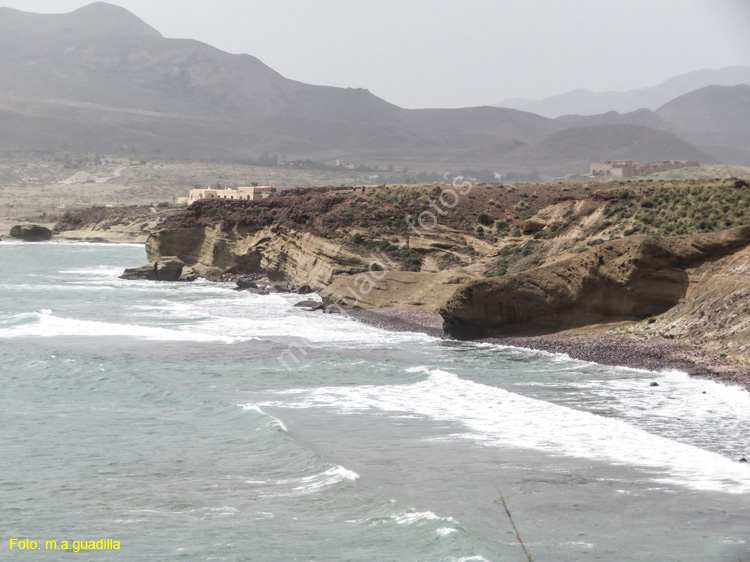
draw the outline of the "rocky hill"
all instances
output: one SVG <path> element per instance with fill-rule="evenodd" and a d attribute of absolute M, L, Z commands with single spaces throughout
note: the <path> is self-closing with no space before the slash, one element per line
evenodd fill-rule
<path fill-rule="evenodd" d="M 750 164 L 750 85 L 742 84 L 733 87 L 713 86 L 700 89 L 674 99 L 656 111 L 658 117 L 672 124 L 683 138 L 701 146 L 722 161 L 745 165 Z"/>
<path fill-rule="evenodd" d="M 53 234 L 56 240 L 121 242 L 144 243 L 148 238 L 150 231 L 171 212 L 163 208 L 146 206 L 113 207 L 96 207 L 65 213 L 54 226 Z"/>
<path fill-rule="evenodd" d="M 641 109 L 655 110 L 675 98 L 708 86 L 734 86 L 738 84 L 750 84 L 750 68 L 734 66 L 718 69 L 704 69 L 673 77 L 655 86 L 620 92 L 594 92 L 584 89 L 578 89 L 538 101 L 527 99 L 511 99 L 498 103 L 499 107 L 513 108 L 531 112 L 553 118 L 566 115 L 592 115 L 609 112 L 629 113 Z"/>
<path fill-rule="evenodd" d="M 680 129 L 694 133 L 729 132 L 746 132 L 750 127 L 750 85 L 741 84 L 732 87 L 716 86 L 707 87 L 688 93 L 673 100 L 661 107 L 655 112 L 660 118 L 673 124 Z"/>
<path fill-rule="evenodd" d="M 118 7 L 99 2 L 68 14 L 50 15 L 30 14 L 7 8 L 0 9 L 0 70 L 6 78 L 0 86 L 3 109 L 0 115 L 4 128 L 3 140 L 9 148 L 31 148 L 37 143 L 46 149 L 69 149 L 118 152 L 123 150 L 177 157 L 248 157 L 270 152 L 296 157 L 337 158 L 344 149 L 349 156 L 408 150 L 428 159 L 451 153 L 455 148 L 445 141 L 466 136 L 469 142 L 457 148 L 466 152 L 477 148 L 470 138 L 499 143 L 509 139 L 534 140 L 558 128 L 553 121 L 515 110 L 491 109 L 405 111 L 363 90 L 308 85 L 285 78 L 251 55 L 232 55 L 197 41 L 165 38 L 134 15 Z"/>
<path fill-rule="evenodd" d="M 672 125 L 650 114 L 608 115 L 597 121 L 570 118 L 557 120 L 514 109 L 488 108 L 404 110 L 363 90 L 314 86 L 285 78 L 251 55 L 233 55 L 196 41 L 166 38 L 128 11 L 100 1 L 68 14 L 43 15 L 2 8 L 0 13 L 0 132 L 0 148 L 6 151 L 83 152 L 195 159 L 252 159 L 264 154 L 331 162 L 341 159 L 373 165 L 419 168 L 440 171 L 468 168 L 527 173 L 538 167 L 551 176 L 587 169 L 592 147 L 601 140 L 588 125 L 608 125 L 614 136 L 628 137 L 629 142 L 596 152 L 599 158 L 655 159 L 664 155 L 685 160 L 701 154 L 697 148 L 671 134 L 658 134 L 653 128 L 669 129 Z M 548 160 L 549 150 L 556 150 L 561 137 L 550 136 L 566 130 L 565 135 L 579 139 Z"/>
<path fill-rule="evenodd" d="M 681 159 L 687 159 L 707 163 L 716 162 L 715 158 L 669 132 L 661 131 L 640 125 L 628 124 L 604 124 L 570 128 L 557 132 L 517 150 L 507 156 L 506 161 L 515 165 L 531 167 L 543 171 L 551 172 L 555 171 L 570 174 L 586 170 L 591 162 L 628 159 L 639 161 Z"/>
<path fill-rule="evenodd" d="M 745 297 L 750 291 L 750 184 L 742 180 L 711 182 L 623 182 L 583 185 L 380 186 L 364 193 L 329 189 L 300 190 L 258 202 L 224 201 L 201 202 L 165 218 L 150 235 L 146 247 L 149 262 L 179 261 L 206 278 L 219 279 L 226 275 L 263 274 L 292 288 L 304 286 L 320 291 L 330 312 L 355 309 L 412 307 L 441 314 L 446 334 L 460 338 L 592 330 L 635 334 L 640 337 L 691 343 L 718 359 L 720 355 L 742 363 L 750 360 L 750 309 Z"/>

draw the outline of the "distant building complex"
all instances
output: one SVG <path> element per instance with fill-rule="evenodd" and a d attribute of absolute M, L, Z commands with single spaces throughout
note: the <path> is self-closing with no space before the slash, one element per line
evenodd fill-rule
<path fill-rule="evenodd" d="M 276 186 L 274 182 L 267 186 L 252 186 L 233 188 L 226 188 L 218 189 L 209 187 L 205 189 L 191 189 L 188 197 L 183 197 L 178 199 L 178 204 L 191 204 L 199 200 L 214 199 L 247 200 L 258 200 L 266 198 L 271 194 L 276 192 Z"/>
<path fill-rule="evenodd" d="M 698 166 L 701 164 L 697 161 L 675 160 L 669 160 L 635 163 L 630 160 L 623 160 L 621 161 L 607 161 L 600 163 L 593 163 L 590 167 L 590 173 L 594 176 L 627 177 L 648 174 L 686 167 Z"/>

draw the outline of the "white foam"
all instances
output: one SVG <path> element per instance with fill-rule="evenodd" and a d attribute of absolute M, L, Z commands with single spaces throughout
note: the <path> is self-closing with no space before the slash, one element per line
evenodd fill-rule
<path fill-rule="evenodd" d="M 311 476 L 298 479 L 299 485 L 295 486 L 294 490 L 301 493 L 310 493 L 315 492 L 322 488 L 347 480 L 352 481 L 359 479 L 359 475 L 355 472 L 340 466 L 335 466 L 321 473 Z"/>
<path fill-rule="evenodd" d="M 586 412 L 519 395 L 502 389 L 473 382 L 441 370 L 429 370 L 430 376 L 416 383 L 401 385 L 325 387 L 310 390 L 298 396 L 299 402 L 280 402 L 271 404 L 283 407 L 324 407 L 347 413 L 376 410 L 406 414 L 417 414 L 439 420 L 462 423 L 470 431 L 455 437 L 471 439 L 487 445 L 517 447 L 537 450 L 551 454 L 582 458 L 648 469 L 655 480 L 700 489 L 750 494 L 750 471 L 746 465 L 689 444 L 681 443 L 648 432 L 623 421 Z"/>
<path fill-rule="evenodd" d="M 118 278 L 123 273 L 123 269 L 119 267 L 114 267 L 102 265 L 94 267 L 63 270 L 59 274 L 79 277 L 85 276 L 88 282 L 91 277 L 95 277 Z"/>
<path fill-rule="evenodd" d="M 171 329 L 133 324 L 124 324 L 59 317 L 55 315 L 50 310 L 44 309 L 36 314 L 37 321 L 0 329 L 0 338 L 43 337 L 41 338 L 67 336 L 104 337 L 110 336 L 129 337 L 139 339 L 163 341 L 181 341 L 235 343 L 244 339 L 240 338 L 201 332 L 191 330 Z"/>
<path fill-rule="evenodd" d="M 238 406 L 242 407 L 245 411 L 254 411 L 267 417 L 270 418 L 273 424 L 274 425 L 286 433 L 289 431 L 283 421 L 265 412 L 256 404 L 249 403 L 247 404 L 239 404 Z"/>
<path fill-rule="evenodd" d="M 399 343 L 409 341 L 428 341 L 430 336 L 407 332 L 395 333 L 379 330 L 342 317 L 332 316 L 324 316 L 318 313 L 302 312 L 295 314 L 275 306 L 268 306 L 273 303 L 255 301 L 244 306 L 245 315 L 236 314 L 236 308 L 222 312 L 221 306 L 214 309 L 212 319 L 202 324 L 202 328 L 215 333 L 225 333 L 266 338 L 283 337 L 302 337 L 306 343 L 322 348 L 338 343 L 355 344 L 359 347 L 369 347 L 392 343 Z M 259 296 L 258 299 L 268 299 L 270 296 Z M 251 316 L 246 313 L 252 311 Z"/>
<path fill-rule="evenodd" d="M 355 472 L 338 465 L 312 475 L 271 481 L 265 481 L 261 484 L 266 485 L 286 487 L 291 487 L 291 491 L 288 493 L 273 494 L 281 496 L 295 496 L 312 494 L 317 492 L 324 488 L 346 481 L 354 481 L 359 479 L 359 475 Z M 247 484 L 257 485 L 259 481 L 246 481 Z"/>
<path fill-rule="evenodd" d="M 578 548 L 589 549 L 593 549 L 595 546 L 595 544 L 582 541 L 570 541 L 562 543 L 562 546 Z"/>
<path fill-rule="evenodd" d="M 420 525 L 427 523 L 442 525 L 435 530 L 437 535 L 443 537 L 458 532 L 458 522 L 451 517 L 441 517 L 430 511 L 418 512 L 413 510 L 408 512 L 390 516 L 390 519 L 394 521 L 397 525 Z"/>
<path fill-rule="evenodd" d="M 430 511 L 420 512 L 410 511 L 412 512 L 390 516 L 398 525 L 410 525 L 421 521 L 432 520 L 442 520 L 456 522 L 451 518 L 442 518 Z"/>
<path fill-rule="evenodd" d="M 750 436 L 747 431 L 750 421 L 750 393 L 739 387 L 721 384 L 705 379 L 695 378 L 678 371 L 667 371 L 659 374 L 649 373 L 648 378 L 618 376 L 565 382 L 564 385 L 574 393 L 574 398 L 580 403 L 591 402 L 599 404 L 610 413 L 638 427 L 680 441 L 697 445 L 702 448 L 737 458 L 750 452 Z M 659 386 L 651 387 L 648 381 L 658 381 Z"/>

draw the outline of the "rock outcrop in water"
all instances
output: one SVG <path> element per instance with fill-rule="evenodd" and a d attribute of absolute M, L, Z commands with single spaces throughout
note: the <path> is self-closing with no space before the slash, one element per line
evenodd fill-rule
<path fill-rule="evenodd" d="M 172 211 L 166 209 L 146 206 L 130 206 L 126 207 L 93 207 L 65 213 L 54 227 L 54 237 L 59 240 L 76 241 L 107 242 L 124 242 L 145 243 L 151 230 Z"/>
<path fill-rule="evenodd" d="M 168 281 L 194 281 L 200 276 L 191 268 L 187 266 L 178 258 L 170 256 L 161 258 L 153 263 L 135 268 L 126 269 L 120 277 L 127 280 L 145 280 Z"/>
<path fill-rule="evenodd" d="M 51 240 L 52 234 L 51 230 L 43 226 L 34 224 L 28 225 L 16 225 L 11 228 L 9 234 L 13 238 L 19 239 L 28 242 L 38 242 Z"/>
<path fill-rule="evenodd" d="M 192 267 L 200 275 L 209 279 L 219 279 L 222 274 L 264 273 L 273 281 L 286 281 L 295 287 L 308 286 L 317 290 L 324 288 L 338 277 L 366 271 L 370 261 L 367 256 L 352 252 L 341 243 L 308 233 L 301 233 L 281 227 L 271 227 L 253 231 L 247 228 L 237 227 L 225 232 L 217 226 L 209 227 L 198 226 L 183 230 L 157 230 L 147 240 L 146 249 L 148 259 L 153 262 L 166 255 L 175 256 Z"/>

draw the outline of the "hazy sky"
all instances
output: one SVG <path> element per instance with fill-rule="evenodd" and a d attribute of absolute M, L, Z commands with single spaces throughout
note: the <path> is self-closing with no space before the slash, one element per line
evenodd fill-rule
<path fill-rule="evenodd" d="M 366 88 L 378 96 L 403 107 L 454 107 L 492 104 L 509 97 L 541 98 L 581 87 L 596 91 L 623 90 L 653 85 L 675 75 L 703 68 L 717 68 L 734 65 L 750 66 L 750 0 L 455 0 L 119 0 L 111 2 L 130 10 L 167 37 L 194 38 L 230 52 L 253 54 L 286 77 L 313 84 Z M 92 2 L 84 0 L 0 0 L 0 5 L 32 12 L 58 13 L 71 11 Z"/>

